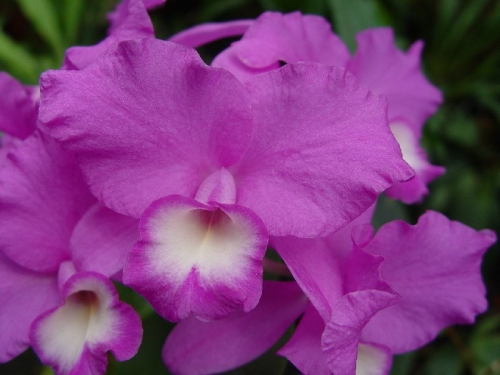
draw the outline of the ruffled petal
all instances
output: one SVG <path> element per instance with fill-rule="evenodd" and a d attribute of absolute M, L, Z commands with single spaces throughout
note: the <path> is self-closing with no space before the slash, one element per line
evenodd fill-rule
<path fill-rule="evenodd" d="M 115 8 L 112 12 L 108 13 L 107 18 L 110 23 L 110 26 L 108 30 L 108 35 L 112 35 L 119 31 L 126 29 L 128 29 L 132 32 L 143 29 L 147 30 L 150 35 L 146 36 L 153 36 L 153 27 L 145 10 L 156 7 L 165 3 L 165 0 L 122 0 Z M 143 35 L 137 35 L 138 39 Z"/>
<path fill-rule="evenodd" d="M 342 269 L 342 261 L 335 255 L 335 250 L 329 247 L 327 242 L 323 238 L 315 239 L 302 239 L 289 236 L 287 237 L 273 237 L 271 240 L 272 245 L 280 255 L 285 262 L 295 279 L 315 307 L 319 312 L 324 321 L 328 321 L 331 315 L 331 308 L 330 303 L 337 300 L 343 293 L 344 287 L 343 283 L 344 279 L 344 275 Z"/>
<path fill-rule="evenodd" d="M 24 139 L 34 132 L 36 127 L 37 109 L 37 103 L 32 96 L 29 89 L 22 85 L 16 80 L 4 72 L 0 72 L 0 91 L 1 95 L 0 106 L 0 131 L 4 132 L 16 138 Z"/>
<path fill-rule="evenodd" d="M 206 66 L 195 51 L 179 44 L 151 39 L 124 42 L 110 48 L 104 57 L 83 71 L 51 71 L 42 76 L 42 102 L 40 112 L 41 119 L 52 129 L 52 135 L 66 147 L 76 153 L 92 190 L 108 207 L 120 213 L 139 218 L 145 208 L 155 200 L 167 195 L 178 194 L 192 197 L 203 180 L 215 171 L 236 163 L 248 147 L 252 131 L 252 124 L 244 87 L 228 72 Z"/>
<path fill-rule="evenodd" d="M 269 349 L 284 333 L 287 329 L 305 310 L 307 300 L 296 283 L 265 281 L 263 285 L 263 291 L 262 296 L 257 307 L 248 313 L 237 312 L 223 319 L 210 322 L 203 322 L 194 317 L 187 318 L 179 323 L 169 335 L 163 349 L 163 358 L 167 366 L 173 373 L 181 375 L 197 375 L 217 373 L 229 370 L 249 362 Z"/>
<path fill-rule="evenodd" d="M 30 345 L 29 336 L 30 326 L 37 316 L 59 304 L 60 300 L 56 274 L 42 274 L 25 269 L 12 262 L 0 252 L 0 299 L 1 303 L 0 314 L 0 362 L 7 362 L 22 352 Z"/>
<path fill-rule="evenodd" d="M 111 351 L 119 361 L 130 359 L 137 352 L 142 338 L 141 320 L 135 311 L 129 306 L 119 301 L 115 288 L 109 280 L 100 274 L 90 272 L 76 273 L 65 284 L 62 291 L 65 300 L 64 304 L 43 314 L 33 323 L 31 331 L 31 339 L 33 348 L 43 362 L 53 367 L 58 374 L 86 375 L 91 374 L 105 374 L 107 363 L 106 351 Z"/>
<path fill-rule="evenodd" d="M 214 41 L 221 39 L 240 35 L 244 34 L 247 30 L 254 22 L 253 20 L 240 20 L 236 21 L 233 21 L 217 23 L 209 23 L 198 25 L 180 32 L 169 38 L 169 41 L 178 43 L 189 47 L 196 48 Z"/>
<path fill-rule="evenodd" d="M 90 194 L 73 157 L 62 150 L 57 142 L 37 131 L 9 153 L 0 175 L 0 245 L 1 250 L 12 260 L 22 266 L 35 271 L 44 272 L 56 272 L 61 262 L 70 258 L 69 240 L 74 227 L 83 214 L 95 200 Z"/>
<path fill-rule="evenodd" d="M 240 166 L 233 174 L 238 182 L 238 194 L 237 203 L 250 208 L 262 218 L 271 235 L 279 236 L 292 235 L 300 237 L 312 237 L 323 236 L 341 228 L 358 216 L 372 205 L 379 193 L 397 181 L 408 180 L 413 174 L 411 168 L 403 161 L 399 147 L 387 126 L 385 100 L 371 95 L 366 89 L 359 86 L 353 76 L 341 69 L 312 63 L 297 63 L 288 65 L 279 70 L 253 77 L 247 84 L 252 100 L 252 108 L 254 115 L 254 138 Z"/>
<path fill-rule="evenodd" d="M 79 271 L 92 271 L 97 272 L 109 277 L 121 270 L 125 264 L 128 255 L 134 245 L 139 239 L 138 224 L 138 220 L 125 216 L 116 213 L 96 202 L 83 216 L 75 227 L 70 240 L 72 257 L 73 262 Z"/>
<path fill-rule="evenodd" d="M 145 211 L 140 223 L 140 231 L 141 239 L 132 250 L 123 273 L 123 281 L 146 298 L 161 316 L 171 321 L 178 321 L 192 315 L 208 320 L 222 318 L 237 310 L 249 311 L 256 306 L 261 295 L 262 281 L 262 260 L 267 246 L 268 236 L 264 226 L 257 216 L 246 208 L 232 205 L 207 206 L 191 199 L 178 196 L 170 196 L 156 201 Z"/>
<path fill-rule="evenodd" d="M 415 349 L 433 339 L 441 329 L 449 325 L 456 324 L 472 323 L 476 315 L 486 310 L 485 288 L 481 278 L 480 267 L 482 255 L 496 240 L 495 234 L 489 230 L 476 231 L 458 222 L 451 221 L 439 213 L 430 211 L 420 217 L 418 225 L 412 226 L 400 221 L 396 221 L 383 226 L 374 238 L 365 248 L 369 252 L 383 256 L 385 260 L 381 268 L 381 277 L 402 296 L 399 303 L 377 314 L 368 324 L 362 333 L 365 341 L 379 343 L 387 347 L 395 354 Z"/>
<path fill-rule="evenodd" d="M 442 96 L 439 90 L 428 81 L 422 72 L 420 64 L 420 57 L 423 46 L 422 42 L 415 42 L 406 53 L 399 50 L 396 46 L 392 29 L 385 28 L 367 30 L 357 34 L 356 38 L 358 45 L 356 53 L 347 65 L 347 69 L 354 74 L 361 83 L 369 88 L 372 92 L 386 96 L 388 100 L 388 116 L 390 121 L 397 117 L 404 117 L 420 129 L 423 125 L 426 119 L 432 115 L 442 101 Z"/>
<path fill-rule="evenodd" d="M 340 38 L 333 33 L 329 24 L 324 18 L 313 15 L 303 15 L 298 12 L 283 15 L 275 12 L 264 12 L 247 31 L 241 40 L 232 44 L 229 49 L 234 51 L 239 60 L 246 66 L 252 69 L 258 69 L 253 73 L 258 73 L 259 69 L 271 67 L 278 68 L 280 61 L 290 63 L 301 61 L 310 61 L 344 67 L 349 58 L 349 51 Z M 215 58 L 213 65 L 224 68 L 232 72 L 231 60 Z"/>
<path fill-rule="evenodd" d="M 108 18 L 110 22 L 110 27 L 108 31 L 108 37 L 99 43 L 92 46 L 78 46 L 69 48 L 66 52 L 63 64 L 62 69 L 77 70 L 83 69 L 93 62 L 109 48 L 112 44 L 127 40 L 143 38 L 150 38 L 154 37 L 154 29 L 146 9 L 148 8 L 146 4 L 143 0 L 123 0 L 114 11 L 108 14 Z M 149 6 L 155 6 L 164 1 L 155 0 L 151 0 Z"/>

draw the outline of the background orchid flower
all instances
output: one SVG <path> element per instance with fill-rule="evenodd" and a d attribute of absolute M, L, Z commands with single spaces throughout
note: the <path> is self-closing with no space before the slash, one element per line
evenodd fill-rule
<path fill-rule="evenodd" d="M 58 374 L 73 374 L 104 373 L 106 368 L 106 351 L 111 350 L 119 360 L 129 359 L 136 353 L 141 340 L 142 332 L 140 319 L 132 308 L 118 301 L 114 287 L 108 278 L 122 269 L 128 251 L 137 237 L 136 221 L 113 212 L 97 203 L 90 193 L 72 156 L 61 149 L 55 141 L 40 131 L 35 131 L 31 136 L 11 149 L 1 169 L 0 180 L 0 219 L 2 223 L 0 230 L 0 296 L 2 303 L 0 310 L 0 361 L 8 361 L 32 345 L 42 361 L 54 367 Z"/>
<path fill-rule="evenodd" d="M 409 204 L 418 202 L 428 193 L 427 184 L 444 173 L 444 168 L 430 165 L 424 150 L 419 144 L 424 123 L 437 109 L 442 100 L 441 93 L 426 79 L 421 70 L 420 59 L 423 43 L 419 41 L 413 44 L 405 54 L 396 47 L 392 29 L 386 28 L 372 29 L 361 32 L 357 35 L 358 49 L 352 58 L 347 48 L 340 38 L 332 32 L 330 25 L 324 18 L 313 15 L 303 15 L 298 12 L 283 14 L 272 12 L 265 12 L 254 21 L 244 33 L 241 39 L 215 57 L 211 66 L 221 67 L 230 71 L 241 80 L 245 81 L 257 74 L 277 69 L 284 63 L 292 63 L 300 61 L 312 61 L 334 66 L 344 67 L 374 93 L 384 95 L 388 101 L 388 117 L 391 129 L 402 149 L 404 158 L 416 172 L 415 178 L 405 182 L 399 182 L 386 191 L 389 196 Z M 192 46 L 204 42 L 204 37 L 210 42 L 216 34 L 212 30 L 216 26 L 208 25 L 204 28 L 199 26 L 176 35 L 171 40 Z M 223 24 L 218 27 L 225 29 L 229 26 Z"/>
<path fill-rule="evenodd" d="M 353 229 L 354 248 L 350 256 L 358 261 L 347 263 L 334 255 L 345 253 L 335 246 L 346 243 L 343 239 L 347 231 L 343 230 L 324 239 L 311 240 L 307 239 L 281 238 L 273 239 L 273 243 L 315 308 L 307 310 L 293 337 L 278 353 L 287 356 L 303 373 L 352 374 L 355 366 L 357 374 L 388 374 L 392 355 L 416 349 L 434 339 L 439 331 L 452 324 L 472 324 L 477 315 L 486 309 L 485 291 L 480 272 L 481 259 L 484 253 L 496 240 L 495 234 L 489 230 L 476 231 L 460 223 L 451 221 L 439 213 L 429 211 L 423 215 L 414 227 L 400 221 L 394 221 L 383 226 L 372 239 L 368 226 L 358 226 Z M 379 269 L 381 282 L 386 283 L 400 297 L 396 302 L 374 310 L 365 310 L 341 299 L 333 306 L 330 301 L 335 301 L 335 285 L 343 285 L 331 277 L 342 270 L 349 276 L 366 282 L 369 274 L 366 267 L 371 265 L 373 271 Z M 352 342 L 345 341 L 355 333 L 357 338 L 357 362 L 353 360 Z M 346 361 L 344 354 L 350 348 L 351 361 Z M 371 260 L 361 249 L 378 257 Z M 316 342 L 315 351 L 311 349 L 311 342 Z M 367 315 L 362 315 L 362 311 L 372 311 Z M 314 273 L 306 272 L 314 268 Z"/>
<path fill-rule="evenodd" d="M 92 191 L 103 203 L 117 212 L 141 219 L 141 241 L 136 244 L 124 269 L 124 282 L 146 297 L 161 315 L 175 322 L 192 314 L 207 319 L 220 318 L 236 310 L 250 311 L 256 305 L 261 293 L 261 263 L 269 235 L 319 236 L 337 230 L 373 203 L 378 193 L 396 181 L 411 178 L 412 172 L 403 160 L 386 124 L 384 100 L 372 96 L 343 70 L 310 63 L 297 64 L 266 75 L 260 75 L 243 85 L 227 71 L 206 66 L 194 50 L 174 43 L 144 39 L 122 43 L 109 49 L 106 56 L 82 71 L 51 71 L 42 78 L 43 96 L 41 119 L 65 148 L 76 154 Z"/>

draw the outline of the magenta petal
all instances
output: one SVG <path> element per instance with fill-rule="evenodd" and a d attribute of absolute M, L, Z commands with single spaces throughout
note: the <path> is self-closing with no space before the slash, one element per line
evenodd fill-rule
<path fill-rule="evenodd" d="M 163 358 L 167 366 L 173 373 L 181 375 L 197 375 L 217 373 L 229 370 L 242 365 L 256 358 L 270 348 L 283 334 L 286 330 L 300 315 L 304 311 L 307 301 L 297 284 L 290 282 L 280 282 L 266 281 L 263 285 L 263 292 L 259 303 L 256 308 L 247 313 L 237 312 L 223 319 L 210 322 L 204 322 L 192 317 L 185 319 L 178 324 L 168 337 L 163 350 Z"/>
<path fill-rule="evenodd" d="M 324 321 L 328 321 L 331 315 L 331 303 L 337 300 L 343 293 L 344 288 L 343 281 L 344 274 L 342 269 L 343 263 L 337 256 L 335 249 L 332 249 L 324 239 L 302 239 L 291 236 L 286 237 L 273 237 L 271 240 L 272 245 L 283 259 L 297 282 L 306 294 L 308 298 L 319 312 Z"/>
<path fill-rule="evenodd" d="M 71 245 L 72 259 L 76 267 L 80 271 L 92 271 L 97 272 L 109 277 L 121 270 L 131 249 L 139 238 L 138 225 L 138 220 L 125 216 L 116 213 L 96 202 L 83 216 L 76 226 L 71 237 Z"/>
<path fill-rule="evenodd" d="M 138 218 L 146 207 L 157 199 L 174 193 L 192 197 L 202 181 L 216 170 L 238 162 L 248 146 L 252 132 L 252 124 L 244 87 L 228 72 L 206 66 L 194 50 L 178 44 L 151 39 L 124 42 L 110 48 L 104 57 L 83 71 L 50 71 L 42 76 L 42 103 L 40 111 L 41 118 L 52 130 L 53 137 L 63 142 L 63 146 L 76 153 L 93 192 L 108 206 L 117 212 Z"/>
<path fill-rule="evenodd" d="M 232 174 L 239 181 L 237 203 L 250 208 L 262 218 L 271 235 L 279 236 L 292 235 L 300 237 L 324 236 L 344 226 L 372 205 L 379 193 L 397 181 L 406 180 L 412 176 L 413 172 L 401 157 L 400 149 L 387 125 L 385 100 L 380 97 L 375 97 L 358 85 L 354 77 L 343 69 L 311 63 L 298 63 L 287 65 L 279 70 L 256 76 L 246 83 L 252 98 L 252 107 L 254 115 L 254 138 L 238 169 Z"/>
<path fill-rule="evenodd" d="M 227 49 L 218 54 L 214 59 L 211 64 L 211 66 L 224 69 L 229 71 L 242 82 L 244 82 L 251 78 L 252 76 L 274 70 L 279 68 L 280 66 L 278 62 L 263 68 L 251 68 L 244 64 L 239 58 L 236 53 L 236 50 L 232 48 L 227 48 Z"/>
<path fill-rule="evenodd" d="M 256 306 L 261 295 L 262 279 L 262 260 L 267 246 L 268 236 L 263 224 L 257 216 L 246 208 L 234 205 L 207 206 L 191 199 L 178 196 L 169 196 L 156 201 L 145 211 L 140 223 L 140 231 L 141 239 L 132 250 L 123 272 L 123 281 L 146 298 L 160 315 L 171 321 L 178 321 L 193 314 L 206 320 L 220 319 L 237 310 L 249 311 Z"/>
<path fill-rule="evenodd" d="M 0 131 L 4 132 L 18 138 L 24 139 L 34 132 L 36 126 L 37 110 L 37 103 L 32 96 L 29 89 L 22 85 L 16 80 L 4 72 L 0 72 L 0 91 L 1 95 L 0 106 Z"/>
<path fill-rule="evenodd" d="M 292 337 L 278 352 L 278 354 L 285 357 L 295 365 L 303 374 L 310 375 L 332 375 L 321 347 L 321 337 L 325 327 L 324 321 L 312 305 L 309 305 L 304 315 L 301 319 Z"/>
<path fill-rule="evenodd" d="M 142 0 L 123 0 L 116 8 L 116 9 L 107 16 L 111 24 L 108 33 L 108 37 L 96 45 L 90 46 L 78 46 L 70 48 L 66 51 L 63 69 L 78 70 L 83 69 L 92 63 L 101 55 L 113 44 L 122 41 L 143 38 L 150 38 L 154 37 L 154 33 L 153 26 Z M 152 6 L 158 5 L 159 1 L 152 0 Z"/>
<path fill-rule="evenodd" d="M 153 37 L 154 35 L 153 27 L 150 19 L 146 11 L 146 9 L 157 6 L 164 2 L 160 0 L 122 0 L 112 12 L 108 13 L 107 17 L 110 22 L 110 26 L 108 31 L 108 35 L 113 36 L 119 36 L 124 37 L 119 40 L 125 40 L 146 37 Z"/>
<path fill-rule="evenodd" d="M 363 337 L 366 341 L 379 343 L 388 347 L 395 354 L 415 349 L 433 339 L 441 329 L 452 324 L 472 323 L 476 315 L 486 310 L 485 288 L 481 279 L 480 269 L 481 259 L 486 249 L 496 241 L 494 232 L 486 230 L 476 231 L 458 222 L 451 221 L 439 213 L 430 211 L 420 217 L 418 225 L 412 226 L 400 221 L 396 221 L 383 226 L 365 249 L 371 253 L 382 255 L 385 259 L 381 269 L 381 277 L 402 296 L 399 303 L 377 314 L 368 324 L 363 332 Z"/>
<path fill-rule="evenodd" d="M 234 48 L 241 61 L 246 65 L 253 68 L 264 68 L 280 61 L 291 63 L 302 61 L 309 61 L 318 62 L 329 65 L 344 66 L 349 58 L 349 51 L 341 39 L 332 32 L 330 24 L 323 18 L 315 15 L 303 15 L 298 12 L 287 14 L 282 14 L 274 12 L 266 12 L 261 15 L 248 30 L 240 41 L 234 43 L 230 48 Z"/>
<path fill-rule="evenodd" d="M 420 65 L 420 56 L 423 45 L 420 41 L 412 45 L 406 53 L 399 50 L 396 46 L 392 29 L 384 28 L 367 30 L 357 34 L 358 49 L 346 68 L 355 75 L 363 85 L 369 87 L 372 92 L 386 96 L 388 100 L 388 116 L 390 121 L 399 116 L 405 118 L 417 126 L 421 127 L 427 118 L 435 112 L 442 100 L 441 92 L 429 82 L 423 74 Z"/>
<path fill-rule="evenodd" d="M 22 266 L 35 271 L 44 272 L 56 272 L 61 261 L 70 259 L 69 240 L 75 225 L 94 200 L 89 192 L 73 157 L 62 150 L 56 142 L 40 132 L 36 132 L 10 153 L 0 175 L 0 249 L 12 260 Z"/>
<path fill-rule="evenodd" d="M 310 61 L 323 63 L 328 65 L 345 66 L 350 56 L 346 46 L 331 30 L 329 23 L 321 17 L 312 15 L 302 15 L 298 12 L 283 15 L 279 13 L 267 12 L 259 17 L 248 30 L 240 41 L 234 43 L 215 58 L 211 65 L 215 67 L 220 67 L 230 71 L 242 82 L 247 80 L 254 75 L 279 68 L 281 62 L 292 63 L 300 61 Z"/>
<path fill-rule="evenodd" d="M 33 323 L 30 336 L 33 348 L 43 362 L 53 367 L 58 374 L 86 375 L 91 374 L 104 374 L 106 370 L 107 360 L 106 352 L 110 350 L 119 361 L 130 359 L 137 351 L 142 338 L 141 320 L 135 311 L 129 306 L 119 301 L 117 293 L 112 283 L 102 275 L 91 272 L 77 273 L 67 281 L 63 288 L 62 293 L 65 298 L 64 304 L 43 314 Z"/>
<path fill-rule="evenodd" d="M 210 23 L 198 25 L 183 31 L 171 37 L 169 41 L 178 43 L 190 47 L 196 48 L 205 44 L 224 38 L 242 35 L 255 22 L 252 20 L 240 20 L 236 21 L 233 21 L 217 23 Z"/>
<path fill-rule="evenodd" d="M 392 305 L 398 301 L 398 296 L 392 293 L 379 290 L 365 290 L 349 293 L 341 298 L 334 306 L 331 319 L 328 323 L 322 336 L 322 348 L 327 360 L 328 365 L 333 374 L 340 375 L 351 375 L 356 373 L 356 363 L 360 341 L 361 332 L 370 319 L 379 311 Z"/>
<path fill-rule="evenodd" d="M 318 311 L 325 323 L 330 320 L 333 306 L 342 295 L 349 292 L 367 289 L 376 289 L 391 292 L 387 284 L 380 280 L 378 269 L 383 258 L 374 256 L 363 251 L 357 247 L 353 248 L 353 243 L 350 237 L 352 228 L 362 224 L 371 218 L 373 208 L 368 212 L 341 230 L 325 238 L 313 239 L 301 239 L 290 236 L 286 237 L 273 237 L 271 241 L 273 246 L 284 260 L 297 282 Z M 345 240 L 346 235 L 349 236 L 349 241 Z"/>
<path fill-rule="evenodd" d="M 0 252 L 0 299 L 1 303 L 0 314 L 0 362 L 7 362 L 22 352 L 30 345 L 29 336 L 30 326 L 37 316 L 59 304 L 60 298 L 56 275 L 42 274 L 27 270 L 13 263 Z"/>

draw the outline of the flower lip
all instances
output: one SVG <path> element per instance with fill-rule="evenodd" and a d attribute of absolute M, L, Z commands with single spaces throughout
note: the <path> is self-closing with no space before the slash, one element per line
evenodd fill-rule
<path fill-rule="evenodd" d="M 63 304 L 40 315 L 33 323 L 31 329 L 30 340 L 35 351 L 44 363 L 54 367 L 57 373 L 65 374 L 72 373 L 105 373 L 106 353 L 110 349 L 118 360 L 130 359 L 137 351 L 141 340 L 142 332 L 140 319 L 131 307 L 119 301 L 116 291 L 112 283 L 104 276 L 94 272 L 81 272 L 70 277 L 64 285 L 61 292 L 65 299 Z"/>
<path fill-rule="evenodd" d="M 169 196 L 156 201 L 145 211 L 140 224 L 141 239 L 133 248 L 124 269 L 124 282 L 143 295 L 164 318 L 175 322 L 192 314 L 206 320 L 221 318 L 236 310 L 250 311 L 256 305 L 260 297 L 262 284 L 262 261 L 267 245 L 268 235 L 263 223 L 254 213 L 243 207 L 212 202 L 206 205 L 182 196 Z"/>

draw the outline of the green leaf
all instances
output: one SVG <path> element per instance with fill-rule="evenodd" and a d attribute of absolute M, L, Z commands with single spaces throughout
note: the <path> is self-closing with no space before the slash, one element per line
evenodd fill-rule
<path fill-rule="evenodd" d="M 246 0 L 221 0 L 216 2 L 211 1 L 206 4 L 200 11 L 201 19 L 207 22 L 213 21 L 223 14 L 229 11 L 239 7 L 243 6 Z"/>
<path fill-rule="evenodd" d="M 26 83 L 34 83 L 38 82 L 38 72 L 36 59 L 22 46 L 11 39 L 4 33 L 0 30 L 0 62 L 4 65 L 11 75 Z"/>
<path fill-rule="evenodd" d="M 53 375 L 55 374 L 51 367 L 45 366 L 43 366 L 42 371 L 41 369 L 40 375 Z"/>
<path fill-rule="evenodd" d="M 142 319 L 146 319 L 155 314 L 154 310 L 151 306 L 142 296 L 137 293 L 132 289 L 120 283 L 115 283 L 115 286 L 120 296 L 120 300 L 130 305 L 135 309 Z"/>
<path fill-rule="evenodd" d="M 306 1 L 300 0 L 260 0 L 262 7 L 269 10 L 274 10 L 284 12 L 290 12 L 299 10 L 303 13 L 308 13 L 317 14 L 321 15 L 326 16 L 327 8 L 325 0 L 310 0 Z"/>
<path fill-rule="evenodd" d="M 83 14 L 85 1 L 83 0 L 65 0 L 64 5 L 64 11 L 63 24 L 64 26 L 67 45 L 71 45 L 75 43 L 78 29 L 82 21 Z"/>
<path fill-rule="evenodd" d="M 500 371 L 500 336 L 496 336 L 486 337 L 480 340 L 475 341 L 471 346 L 474 356 L 474 364 L 475 372 L 479 374 L 498 374 Z M 492 370 L 496 368 L 496 372 Z"/>
<path fill-rule="evenodd" d="M 394 356 L 392 365 L 390 375 L 407 375 L 411 374 L 412 368 L 413 370 L 415 360 L 418 352 L 415 351 L 399 355 Z"/>
<path fill-rule="evenodd" d="M 355 34 L 360 31 L 369 28 L 387 24 L 388 15 L 379 2 L 375 0 L 328 0 L 332 17 L 336 31 L 352 51 L 355 49 Z"/>
<path fill-rule="evenodd" d="M 383 225 L 389 222 L 396 220 L 402 220 L 407 222 L 411 221 L 405 206 L 404 204 L 398 201 L 391 199 L 382 194 L 377 200 L 376 209 L 372 220 L 372 224 L 376 230 Z"/>
<path fill-rule="evenodd" d="M 479 341 L 485 336 L 492 334 L 496 331 L 496 335 L 500 335 L 500 315 L 490 315 L 492 316 L 485 317 L 478 322 L 475 326 L 473 334 L 471 340 L 474 341 L 476 340 Z"/>
<path fill-rule="evenodd" d="M 446 35 L 448 36 L 447 40 L 443 43 L 446 45 L 461 45 L 464 36 L 469 33 L 474 23 L 478 21 L 480 15 L 484 10 L 489 0 L 477 0 L 469 2 L 465 2 L 466 6 L 462 6 L 461 13 L 451 19 L 451 29 L 447 31 Z"/>
<path fill-rule="evenodd" d="M 449 375 L 461 375 L 464 365 L 464 364 L 457 349 L 451 344 L 448 344 L 438 349 L 434 350 L 425 364 L 423 374 L 428 375 L 444 374 Z"/>
<path fill-rule="evenodd" d="M 31 21 L 36 29 L 44 39 L 51 47 L 54 53 L 58 56 L 62 57 L 64 50 L 64 45 L 61 31 L 58 22 L 56 10 L 50 0 L 16 0 L 27 18 Z"/>

